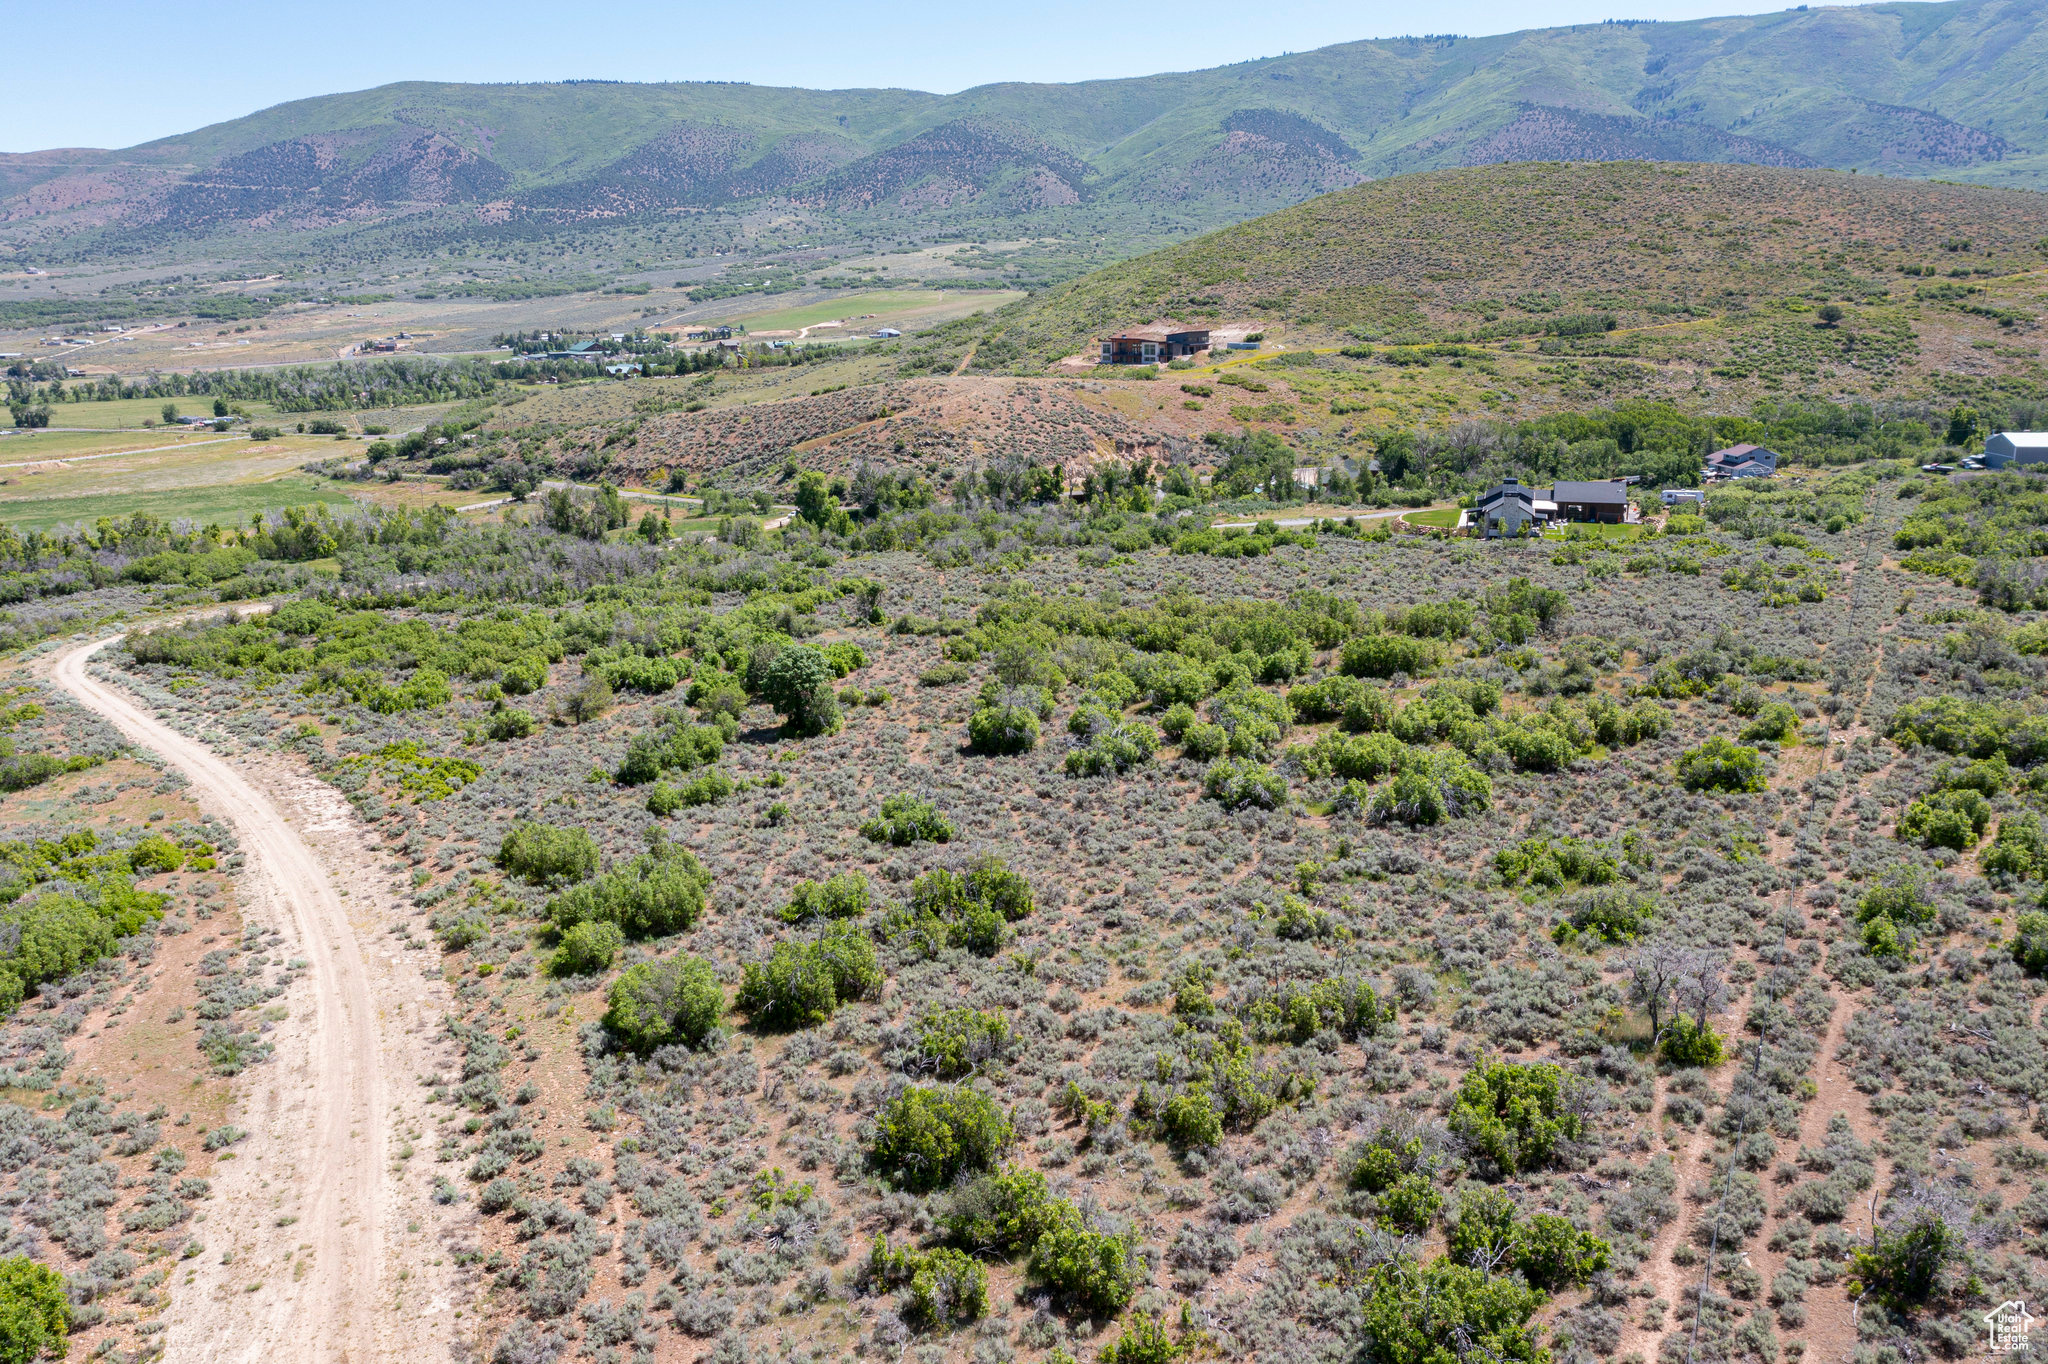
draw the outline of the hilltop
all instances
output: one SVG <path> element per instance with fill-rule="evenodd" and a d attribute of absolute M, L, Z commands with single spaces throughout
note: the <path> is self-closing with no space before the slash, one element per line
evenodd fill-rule
<path fill-rule="evenodd" d="M 1554 331 L 1559 315 L 1606 312 L 1622 327 L 1741 310 L 1787 297 L 1880 306 L 1915 294 L 1914 279 L 2002 277 L 2048 263 L 2048 195 L 1758 166 L 1610 162 L 1505 165 L 1419 174 L 1362 185 L 1113 266 L 1018 304 L 998 319 L 979 357 L 1050 360 L 1081 346 L 1094 332 L 1163 315 L 1284 322 L 1331 336 L 1412 342 Z"/>

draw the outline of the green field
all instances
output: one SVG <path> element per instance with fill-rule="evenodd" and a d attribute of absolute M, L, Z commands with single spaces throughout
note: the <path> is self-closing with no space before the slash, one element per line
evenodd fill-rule
<path fill-rule="evenodd" d="M 185 518 L 204 524 L 244 523 L 253 515 L 280 507 L 318 503 L 338 508 L 352 505 L 353 500 L 334 484 L 295 474 L 260 483 L 222 484 L 155 491 L 107 493 L 60 497 L 0 500 L 0 522 L 25 530 L 80 523 L 89 524 L 102 517 L 124 517 L 138 512 L 168 519 Z"/>
<path fill-rule="evenodd" d="M 146 420 L 160 423 L 165 402 L 173 401 L 180 413 L 187 415 L 206 415 L 212 412 L 211 398 L 190 397 L 174 400 L 143 398 L 96 402 L 64 402 L 53 404 L 51 410 L 51 426 L 61 428 L 89 428 L 99 430 L 141 429 Z M 236 403 L 255 420 L 277 422 L 281 420 L 274 407 L 264 403 Z"/>
<path fill-rule="evenodd" d="M 744 323 L 750 331 L 782 330 L 800 328 L 834 320 L 850 319 L 871 313 L 876 315 L 862 325 L 887 325 L 891 316 L 944 305 L 958 300 L 959 293 L 948 295 L 935 290 L 884 290 L 848 294 L 810 305 L 755 314 L 735 314 L 731 320 Z M 989 293 L 986 306 L 992 308 L 1020 296 L 1008 293 Z M 844 331 L 848 334 L 860 329 L 848 326 Z"/>
<path fill-rule="evenodd" d="M 1402 519 L 1411 524 L 1436 528 L 1451 529 L 1456 527 L 1462 514 L 1459 508 L 1447 508 L 1407 513 Z"/>

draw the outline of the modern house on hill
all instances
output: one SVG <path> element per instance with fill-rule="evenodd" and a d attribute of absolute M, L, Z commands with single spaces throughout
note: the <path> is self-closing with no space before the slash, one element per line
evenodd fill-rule
<path fill-rule="evenodd" d="M 1589 522 L 1618 525 L 1631 520 L 1627 480 L 1561 481 L 1549 490 L 1522 485 L 1518 480 L 1510 477 L 1478 497 L 1467 523 L 1484 538 L 1525 534 L 1554 522 Z"/>
<path fill-rule="evenodd" d="M 1470 524 L 1482 538 L 1522 535 L 1541 528 L 1555 510 L 1555 504 L 1539 496 L 1539 490 L 1520 484 L 1517 479 L 1507 478 L 1498 486 L 1479 495 L 1470 518 Z"/>
<path fill-rule="evenodd" d="M 1100 364 L 1155 364 L 1193 355 L 1209 347 L 1211 334 L 1208 328 L 1185 327 L 1177 323 L 1161 322 L 1115 334 L 1102 339 Z"/>
<path fill-rule="evenodd" d="M 1555 520 L 1620 524 L 1628 518 L 1628 484 L 1619 480 L 1559 481 L 1551 492 L 1550 499 L 1556 506 Z"/>
<path fill-rule="evenodd" d="M 1982 462 L 1990 469 L 2000 469 L 2010 466 L 2026 466 L 2048 463 L 2048 432 L 1998 432 L 1986 438 Z"/>
<path fill-rule="evenodd" d="M 1718 450 L 1708 455 L 1705 460 L 1705 474 L 1709 479 L 1722 478 L 1771 477 L 1775 475 L 1779 455 L 1767 447 L 1744 443 Z"/>

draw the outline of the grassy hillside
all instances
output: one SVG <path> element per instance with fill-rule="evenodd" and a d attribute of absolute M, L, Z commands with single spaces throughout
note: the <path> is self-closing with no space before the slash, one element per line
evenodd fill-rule
<path fill-rule="evenodd" d="M 2000 277 L 2047 263 L 2048 195 L 1757 166 L 1616 163 L 1508 165 L 1436 172 L 1369 183 L 1129 261 L 1037 296 L 1002 315 L 978 355 L 988 364 L 1015 357 L 1041 362 L 1072 352 L 1100 329 L 1166 314 L 1286 323 L 1313 334 L 1369 340 L 1426 341 L 1453 335 L 1536 333 L 1572 313 L 1609 313 L 1624 327 L 1677 316 L 1725 314 L 1786 297 L 1873 305 L 1926 291 L 1902 265 L 1937 276 Z"/>
<path fill-rule="evenodd" d="M 931 234 L 1101 234 L 1131 250 L 1173 228 L 1234 222 L 1357 180 L 1446 167 L 1537 160 L 1655 159 L 1877 170 L 1892 174 L 2039 187 L 2048 163 L 2038 111 L 2048 94 L 2048 48 L 2034 6 L 2012 0 L 1954 0 L 1940 4 L 1887 4 L 1669 24 L 1626 22 L 1498 35 L 1361 42 L 1208 70 L 1066 85 L 1003 83 L 943 96 L 905 90 L 798 90 L 730 84 L 463 85 L 417 81 L 300 101 L 125 151 L 0 155 L 0 245 L 41 261 L 161 253 L 182 243 L 243 239 L 242 249 L 291 257 L 311 247 L 304 234 L 343 236 L 349 259 L 381 258 L 463 241 L 497 241 L 706 213 L 675 247 L 746 248 L 769 240 L 747 210 L 774 204 L 802 240 Z"/>

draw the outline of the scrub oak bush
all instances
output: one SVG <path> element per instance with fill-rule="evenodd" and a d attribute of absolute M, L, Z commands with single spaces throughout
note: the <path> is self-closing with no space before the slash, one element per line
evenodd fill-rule
<path fill-rule="evenodd" d="M 1010 1024 L 1002 1012 L 961 1006 L 936 1010 L 920 1016 L 915 1025 L 915 1065 L 928 1069 L 942 1079 L 957 1079 L 1002 1059 L 1008 1051 L 1012 1035 Z"/>
<path fill-rule="evenodd" d="M 1284 780 L 1270 769 L 1253 760 L 1227 757 L 1214 762 L 1204 774 L 1204 793 L 1228 810 L 1248 808 L 1282 809 L 1287 803 L 1287 787 Z"/>
<path fill-rule="evenodd" d="M 627 1049 L 643 1055 L 661 1046 L 675 1044 L 700 1047 L 716 1028 L 725 1008 L 725 993 L 711 964 L 699 957 L 679 956 L 663 960 L 640 962 L 628 968 L 609 988 L 603 1024 Z"/>
<path fill-rule="evenodd" d="M 2016 925 L 2016 933 L 2010 948 L 2013 960 L 2026 974 L 2038 976 L 2048 974 L 2048 914 L 2034 911 L 2020 915 Z"/>
<path fill-rule="evenodd" d="M 1376 1271 L 1363 1314 L 1363 1330 L 1375 1345 L 1374 1357 L 1386 1364 L 1439 1364 L 1472 1353 L 1506 1364 L 1546 1364 L 1549 1355 L 1527 1324 L 1546 1299 L 1543 1293 L 1516 1280 L 1459 1264 L 1447 1256 L 1419 1265 L 1404 1257 Z"/>
<path fill-rule="evenodd" d="M 1469 1070 L 1457 1090 L 1448 1120 L 1449 1129 L 1505 1175 L 1542 1168 L 1555 1156 L 1561 1146 L 1583 1134 L 1583 1120 L 1576 1108 L 1578 1081 L 1550 1063 L 1515 1064 L 1491 1060 Z"/>
<path fill-rule="evenodd" d="M 1698 746 L 1682 753 L 1677 761 L 1677 775 L 1688 790 L 1738 793 L 1763 791 L 1767 785 L 1764 759 L 1756 749 L 1737 745 L 1722 736 L 1713 736 Z"/>
<path fill-rule="evenodd" d="M 1433 641 L 1400 634 L 1371 634 L 1352 639 L 1343 646 L 1340 667 L 1344 674 L 1356 677 L 1389 678 L 1397 674 L 1420 676 L 1434 671 L 1441 665 L 1444 655 L 1442 646 Z"/>
<path fill-rule="evenodd" d="M 947 1186 L 963 1174 L 983 1172 L 993 1168 L 1014 1139 L 1014 1127 L 999 1103 L 980 1091 L 958 1086 L 912 1086 L 884 1105 L 876 1115 L 867 1153 L 870 1166 L 907 1191 L 924 1192 Z"/>
<path fill-rule="evenodd" d="M 46 1356 L 60 1357 L 66 1354 L 72 1313 L 63 1275 L 20 1254 L 0 1259 L 0 1364 L 26 1364 Z"/>
<path fill-rule="evenodd" d="M 838 925 L 812 941 L 778 943 L 767 961 L 747 963 L 735 1003 L 759 1027 L 784 1031 L 808 1027 L 828 1021 L 841 1003 L 873 995 L 882 985 L 883 977 L 873 945 L 866 936 L 850 925 Z"/>
<path fill-rule="evenodd" d="M 921 841 L 950 842 L 955 832 L 953 825 L 942 816 L 931 802 L 905 793 L 885 798 L 878 815 L 862 823 L 859 831 L 871 842 L 908 846 Z"/>
<path fill-rule="evenodd" d="M 560 942 L 549 962 L 550 972 L 558 977 L 595 974 L 608 970 L 624 941 L 624 934 L 616 923 L 601 919 L 578 923 L 562 934 Z"/>
<path fill-rule="evenodd" d="M 1460 1196 L 1456 1218 L 1447 1238 L 1446 1255 L 1456 1263 L 1489 1269 L 1518 1270 L 1532 1286 L 1549 1292 L 1584 1284 L 1592 1275 L 1608 1267 L 1612 1249 L 1605 1240 L 1578 1229 L 1566 1218 L 1545 1212 L 1524 1220 L 1514 1200 L 1500 1189 L 1470 1189 Z"/>
<path fill-rule="evenodd" d="M 777 912 L 784 923 L 796 924 L 819 918 L 828 919 L 856 918 L 866 913 L 869 902 L 869 883 L 865 876 L 856 872 L 835 874 L 822 883 L 801 880 L 793 889 L 790 902 Z"/>
<path fill-rule="evenodd" d="M 565 933 L 581 924 L 601 921 L 617 925 L 626 936 L 637 938 L 672 934 L 692 928 L 703 915 L 711 876 L 691 851 L 673 845 L 640 856 L 592 881 L 577 885 L 550 901 L 545 912 L 556 931 Z"/>
<path fill-rule="evenodd" d="M 873 1240 L 864 1273 L 869 1284 L 877 1289 L 906 1288 L 904 1318 L 926 1329 L 936 1330 L 980 1320 L 987 1310 L 987 1272 L 982 1263 L 957 1250 L 943 1247 L 927 1251 L 890 1248 L 886 1238 L 879 1235 Z"/>
<path fill-rule="evenodd" d="M 1009 925 L 1032 914 L 1035 899 L 1029 881 L 991 855 L 978 859 L 964 875 L 939 867 L 914 879 L 908 902 L 883 917 L 879 930 L 885 935 L 930 955 L 946 947 L 963 947 L 981 957 L 992 957 L 1008 937 Z"/>
<path fill-rule="evenodd" d="M 793 645 L 783 649 L 768 666 L 759 686 L 762 699 L 784 718 L 788 732 L 805 737 L 836 733 L 842 725 L 841 709 L 830 684 L 841 674 L 823 652 L 803 645 Z"/>
<path fill-rule="evenodd" d="M 1896 837 L 1903 841 L 1917 843 L 1926 848 L 1946 848 L 1957 851 L 1971 850 L 1980 842 L 1991 820 L 1992 812 L 1989 802 L 1975 789 L 1937 791 L 1916 799 L 1900 815 L 1896 827 Z"/>
<path fill-rule="evenodd" d="M 598 850 L 588 831 L 533 822 L 520 822 L 505 835 L 495 859 L 498 865 L 511 874 L 539 886 L 561 886 L 590 877 L 598 867 Z"/>

